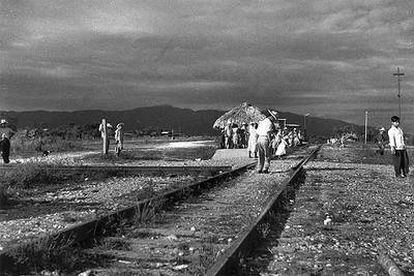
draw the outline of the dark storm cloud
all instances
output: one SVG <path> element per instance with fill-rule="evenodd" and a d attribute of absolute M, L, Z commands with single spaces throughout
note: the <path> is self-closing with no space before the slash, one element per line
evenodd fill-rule
<path fill-rule="evenodd" d="M 360 121 L 354 114 L 364 109 L 385 110 L 378 118 L 388 118 L 389 108 L 395 101 L 395 80 L 391 74 L 399 65 L 406 73 L 403 84 L 406 113 L 413 109 L 414 98 L 409 92 L 414 86 L 411 69 L 414 65 L 414 21 L 412 1 L 361 0 L 339 1 L 330 0 L 226 1 L 217 0 L 171 1 L 152 0 L 126 1 L 0 0 L 0 45 L 1 109 L 46 109 L 53 110 L 96 109 L 124 109 L 148 105 L 169 103 L 180 106 L 199 108 L 229 108 L 245 100 L 265 107 L 270 105 L 282 110 Z"/>

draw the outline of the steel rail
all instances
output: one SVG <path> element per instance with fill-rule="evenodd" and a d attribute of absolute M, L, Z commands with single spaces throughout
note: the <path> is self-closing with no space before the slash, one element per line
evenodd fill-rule
<path fill-rule="evenodd" d="M 208 270 L 206 275 L 210 276 L 223 275 L 223 276 L 230 275 L 238 275 L 239 269 L 240 257 L 246 255 L 253 249 L 255 244 L 261 239 L 260 234 L 259 226 L 269 220 L 270 212 L 275 209 L 281 196 L 289 185 L 298 179 L 303 172 L 303 167 L 308 161 L 316 156 L 321 147 L 322 146 L 317 146 L 308 156 L 304 158 L 296 165 L 292 169 L 291 176 L 270 196 L 265 208 L 257 218 L 240 234 L 238 239 L 218 258 L 212 267 Z"/>
<path fill-rule="evenodd" d="M 75 174 L 75 175 L 104 173 L 123 176 L 128 175 L 158 176 L 183 175 L 194 175 L 213 176 L 225 171 L 229 171 L 233 168 L 230 166 L 61 166 L 43 165 L 39 165 L 44 170 L 52 173 L 55 172 L 63 174 Z M 21 165 L 15 165 L 0 167 L 0 172 L 14 171 L 19 170 Z"/>
<path fill-rule="evenodd" d="M 404 273 L 398 266 L 390 256 L 385 252 L 380 252 L 379 256 L 377 258 L 378 262 L 384 270 L 390 276 L 402 276 L 406 275 Z"/>

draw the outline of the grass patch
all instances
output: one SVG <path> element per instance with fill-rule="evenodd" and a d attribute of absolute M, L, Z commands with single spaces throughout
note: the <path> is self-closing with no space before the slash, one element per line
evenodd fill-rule
<path fill-rule="evenodd" d="M 105 263 L 101 256 L 94 256 L 86 253 L 80 248 L 76 246 L 71 239 L 64 241 L 59 241 L 48 238 L 44 238 L 31 241 L 27 246 L 17 248 L 10 251 L 8 255 L 13 261 L 1 267 L 0 272 L 9 272 L 13 275 L 19 275 L 22 273 L 26 273 L 33 272 L 38 273 L 42 271 L 56 271 L 60 273 L 83 270 L 91 266 L 95 266 Z"/>
<path fill-rule="evenodd" d="M 130 245 L 128 242 L 121 238 L 115 237 L 106 237 L 100 241 L 100 246 L 98 247 L 102 250 L 125 250 L 123 251 L 129 250 L 131 249 Z"/>
<path fill-rule="evenodd" d="M 32 188 L 37 186 L 41 184 L 50 184 L 67 180 L 68 177 L 56 168 L 60 165 L 47 165 L 34 162 L 29 162 L 22 164 L 17 164 L 15 168 L 7 171 L 3 171 L 0 176 L 0 186 L 18 188 Z"/>
<path fill-rule="evenodd" d="M 99 154 L 92 154 L 82 158 L 82 161 L 86 162 L 103 163 L 113 163 L 130 161 L 134 161 L 137 159 L 135 155 L 131 152 L 127 151 L 122 151 L 124 152 L 121 152 L 120 156 L 116 156 L 115 154 L 110 152 L 107 154 L 97 153 Z"/>
<path fill-rule="evenodd" d="M 216 258 L 220 252 L 214 245 L 214 243 L 207 241 L 208 242 L 202 244 L 200 248 L 199 247 L 198 259 L 193 261 L 189 266 L 187 270 L 189 274 L 187 275 L 205 275 L 208 270 L 208 269 L 214 262 Z"/>
<path fill-rule="evenodd" d="M 71 139 L 64 139 L 61 137 L 55 136 L 33 137 L 29 136 L 24 132 L 19 132 L 12 138 L 11 143 L 12 143 L 11 150 L 12 155 L 20 155 L 29 152 L 37 152 L 41 153 L 45 150 L 50 150 L 54 152 L 71 151 L 84 149 L 83 144 L 81 140 Z"/>

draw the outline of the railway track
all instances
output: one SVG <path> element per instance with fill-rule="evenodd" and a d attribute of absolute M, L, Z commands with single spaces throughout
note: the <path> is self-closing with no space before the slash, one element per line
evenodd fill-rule
<path fill-rule="evenodd" d="M 243 264 L 244 260 L 255 247 L 265 238 L 266 238 L 271 225 L 275 222 L 276 215 L 278 208 L 282 206 L 288 198 L 292 185 L 296 184 L 300 179 L 304 177 L 303 172 L 303 166 L 311 159 L 315 158 L 320 148 L 320 146 L 313 148 L 310 154 L 301 159 L 296 165 L 292 167 L 292 174 L 277 187 L 268 199 L 264 208 L 260 214 L 239 236 L 239 237 L 225 253 L 217 259 L 214 265 L 207 271 L 207 275 L 215 276 L 216 275 L 242 275 L 244 269 Z"/>
<path fill-rule="evenodd" d="M 289 184 L 299 179 L 302 172 L 302 166 L 316 153 L 314 149 L 309 156 L 309 149 L 301 149 L 301 152 L 294 152 L 288 159 L 272 161 L 271 174 L 257 174 L 248 170 L 254 167 L 255 163 L 222 173 L 203 181 L 198 182 L 158 197 L 140 201 L 137 205 L 77 226 L 26 244 L 3 250 L 0 259 L 1 268 L 6 275 L 19 272 L 17 267 L 26 273 L 40 272 L 34 267 L 50 269 L 57 268 L 61 273 L 79 271 L 93 271 L 94 275 L 141 275 L 165 273 L 167 275 L 196 274 L 225 275 L 222 271 L 234 269 L 235 259 L 240 259 L 241 251 L 245 255 L 246 246 L 244 241 L 239 241 L 239 237 L 249 236 L 250 241 L 255 234 L 247 234 L 246 230 L 257 233 L 267 215 L 273 208 Z M 241 249 L 234 250 L 236 244 L 241 244 Z M 308 156 L 297 162 L 304 155 Z"/>

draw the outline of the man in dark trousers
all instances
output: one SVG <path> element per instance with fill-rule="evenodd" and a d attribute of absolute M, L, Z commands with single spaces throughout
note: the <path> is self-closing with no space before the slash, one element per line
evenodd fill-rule
<path fill-rule="evenodd" d="M 391 119 L 392 126 L 388 131 L 389 140 L 391 152 L 394 156 L 393 155 L 393 160 L 395 172 L 396 177 L 404 178 L 408 176 L 409 170 L 409 161 L 405 143 L 403 131 L 400 126 L 400 118 L 397 116 L 392 116 Z"/>
<path fill-rule="evenodd" d="M 259 122 L 256 132 L 258 136 L 257 144 L 259 159 L 258 157 L 257 173 L 269 173 L 270 164 L 271 156 L 270 137 L 276 130 L 275 126 L 275 122 L 278 122 L 278 117 L 277 119 L 278 113 L 272 110 L 268 110 L 269 115 L 264 119 Z"/>
<path fill-rule="evenodd" d="M 10 142 L 5 133 L 2 134 L 2 139 L 0 142 L 0 149 L 3 160 L 5 164 L 7 164 L 11 161 L 9 161 L 10 149 Z"/>

